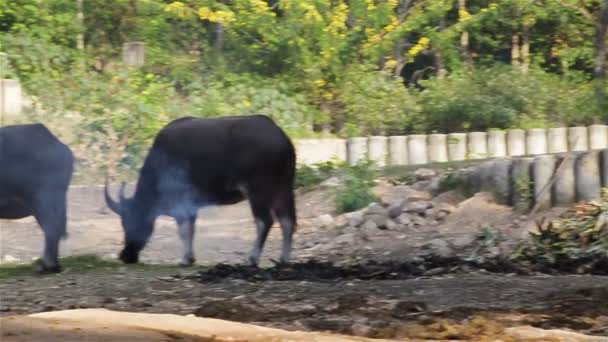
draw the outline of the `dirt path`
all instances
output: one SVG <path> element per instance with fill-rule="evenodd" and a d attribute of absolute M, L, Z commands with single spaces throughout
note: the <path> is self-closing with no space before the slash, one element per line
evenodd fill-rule
<path fill-rule="evenodd" d="M 104 203 L 102 187 L 72 187 L 69 194 L 69 220 L 68 227 L 69 237 L 61 243 L 61 256 L 92 254 L 106 257 L 115 258 L 122 245 L 123 234 L 119 218 L 108 210 Z M 203 209 L 199 213 L 194 243 L 197 260 L 203 264 L 224 262 L 229 263 L 241 263 L 251 249 L 255 236 L 255 228 L 247 201 L 236 205 Z M 13 261 L 29 261 L 38 257 L 43 246 L 42 232 L 32 216 L 24 219 L 11 221 L 5 220 L 0 221 L 0 260 Z M 154 234 L 142 255 L 142 261 L 150 263 L 178 263 L 182 249 L 175 222 L 167 217 L 160 217 L 156 224 Z M 316 212 L 321 208 L 327 208 L 327 199 L 317 193 L 314 199 L 303 196 L 299 202 L 299 218 L 304 221 L 309 218 L 317 216 Z M 263 255 L 266 265 L 269 258 L 277 259 L 280 251 L 280 229 L 275 225 L 270 234 Z M 297 234 L 306 234 L 306 226 Z"/>
<path fill-rule="evenodd" d="M 9 315 L 69 309 L 102 307 L 115 310 L 156 313 L 193 314 L 198 316 L 225 319 L 293 330 L 329 331 L 354 335 L 394 337 L 401 327 L 410 324 L 427 324 L 442 319 L 450 319 L 459 323 L 477 316 L 499 321 L 504 325 L 525 323 L 545 328 L 565 328 L 608 337 L 608 277 L 594 276 L 537 276 L 525 277 L 478 273 L 438 277 L 417 278 L 405 280 L 335 281 L 271 281 L 253 282 L 231 279 L 203 282 L 194 277 L 193 270 L 164 270 L 146 271 L 120 270 L 115 272 L 72 274 L 68 276 L 30 277 L 1 281 L 0 286 L 2 297 L 2 315 Z"/>

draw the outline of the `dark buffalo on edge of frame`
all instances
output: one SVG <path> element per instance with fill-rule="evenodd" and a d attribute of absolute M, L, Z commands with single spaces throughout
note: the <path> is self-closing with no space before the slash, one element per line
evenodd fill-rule
<path fill-rule="evenodd" d="M 60 141 L 42 124 L 30 124 L 0 127 L 0 219 L 18 219 L 33 215 L 41 227 L 44 233 L 45 245 L 41 260 L 37 262 L 37 271 L 60 272 L 60 267 L 58 257 L 60 239 L 67 237 L 66 224 L 66 202 L 68 188 L 72 178 L 74 158 L 70 148 Z"/>
<path fill-rule="evenodd" d="M 193 244 L 194 229 L 198 210 L 204 206 L 234 204 L 248 198 L 257 228 L 257 237 L 247 261 L 252 265 L 257 264 L 275 214 L 281 226 L 283 238 L 281 262 L 289 262 L 292 245 L 292 236 L 297 223 L 293 189 L 295 170 L 295 150 L 288 136 L 268 117 L 261 115 L 251 115 L 206 119 L 186 117 L 175 120 L 160 130 L 145 160 L 132 198 L 125 198 L 125 182 L 121 185 L 118 201 L 113 200 L 108 191 L 108 182 L 106 178 L 105 196 L 108 207 L 121 217 L 125 240 L 125 245 L 119 256 L 124 263 L 136 263 L 142 250 L 152 234 L 155 220 L 160 215 L 172 216 L 176 221 L 184 250 L 181 265 L 188 266 L 194 263 Z"/>

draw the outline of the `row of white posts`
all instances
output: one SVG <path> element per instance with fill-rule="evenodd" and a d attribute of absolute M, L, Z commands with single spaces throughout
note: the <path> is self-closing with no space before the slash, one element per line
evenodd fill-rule
<path fill-rule="evenodd" d="M 591 150 L 608 148 L 608 125 L 593 125 L 588 127 L 564 127 L 544 129 L 538 128 L 525 130 L 521 129 L 512 129 L 504 131 L 497 130 L 482 132 L 397 136 L 375 136 L 350 138 L 346 140 L 340 139 L 318 139 L 298 140 L 296 143 L 299 163 L 311 164 L 334 160 L 346 161 L 353 165 L 365 159 L 373 160 L 378 166 L 393 165 L 420 165 L 437 162 L 458 161 L 476 159 L 510 157 L 529 155 L 536 155 Z"/>

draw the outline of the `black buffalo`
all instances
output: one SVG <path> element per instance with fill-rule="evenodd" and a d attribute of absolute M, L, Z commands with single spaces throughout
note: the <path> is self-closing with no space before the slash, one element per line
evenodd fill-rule
<path fill-rule="evenodd" d="M 184 249 L 181 265 L 191 265 L 195 261 L 192 247 L 195 223 L 198 210 L 204 206 L 234 204 L 248 198 L 257 228 L 257 238 L 248 259 L 250 264 L 257 265 L 269 230 L 273 223 L 273 214 L 279 221 L 282 230 L 283 240 L 280 262 L 289 262 L 292 245 L 292 237 L 296 224 L 296 213 L 293 190 L 296 157 L 293 145 L 285 133 L 268 117 L 261 115 L 252 115 L 206 119 L 187 117 L 175 120 L 160 130 L 145 160 L 132 198 L 124 197 L 125 183 L 121 187 L 118 201 L 114 201 L 109 194 L 107 179 L 105 190 L 106 203 L 114 212 L 120 215 L 125 236 L 125 245 L 119 257 L 124 263 L 137 263 L 140 252 L 151 236 L 156 218 L 161 215 L 173 217 L 176 221 Z"/>
<path fill-rule="evenodd" d="M 61 270 L 58 259 L 59 241 L 67 236 L 66 227 L 66 201 L 67 191 L 72 177 L 74 157 L 69 147 L 62 143 L 43 124 L 31 124 L 0 127 L 0 219 L 18 219 L 33 215 L 43 230 L 45 239 L 45 248 L 41 259 L 38 264 L 39 271 L 46 271 L 57 272 Z"/>

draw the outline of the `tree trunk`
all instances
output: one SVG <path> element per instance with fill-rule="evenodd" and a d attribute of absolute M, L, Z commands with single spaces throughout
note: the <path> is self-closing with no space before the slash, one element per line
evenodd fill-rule
<path fill-rule="evenodd" d="M 224 42 L 224 26 L 223 24 L 219 22 L 215 24 L 215 36 L 216 34 L 215 41 L 215 47 L 216 53 L 218 57 L 222 55 L 222 53 Z"/>
<path fill-rule="evenodd" d="M 522 35 L 521 49 L 520 56 L 522 64 L 521 65 L 521 71 L 523 74 L 527 74 L 529 69 L 530 61 L 530 50 L 529 33 L 529 29 L 528 27 L 524 27 Z"/>
<path fill-rule="evenodd" d="M 468 67 L 472 66 L 472 58 L 469 49 L 469 32 L 465 30 L 461 33 L 460 38 L 460 44 L 463 60 Z M 466 11 L 466 0 L 458 0 L 458 7 L 459 11 Z"/>
<path fill-rule="evenodd" d="M 76 0 L 77 10 L 77 17 L 78 27 L 79 31 L 76 38 L 77 44 L 77 49 L 81 51 L 85 50 L 84 49 L 84 28 L 85 30 L 84 23 L 83 4 L 83 0 Z"/>
<path fill-rule="evenodd" d="M 511 62 L 512 66 L 517 67 L 521 66 L 520 65 L 520 54 L 519 37 L 519 33 L 515 32 L 512 34 L 511 55 Z"/>
<path fill-rule="evenodd" d="M 596 58 L 594 70 L 595 86 L 595 90 L 599 103 L 600 107 L 604 107 L 607 103 L 607 99 L 605 87 L 606 65 L 607 48 L 606 43 L 608 28 L 608 0 L 605 0 L 601 6 L 596 27 L 595 47 L 596 53 Z"/>

